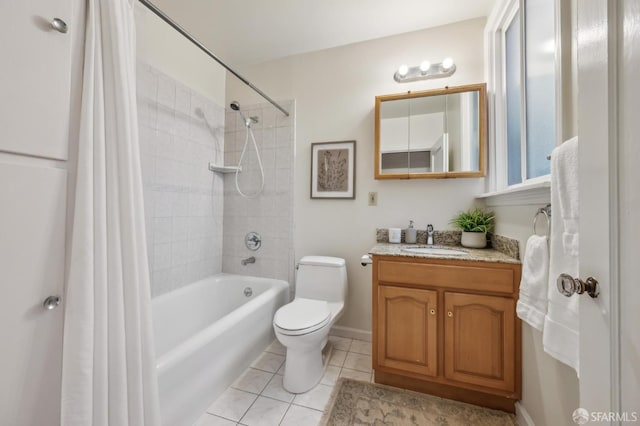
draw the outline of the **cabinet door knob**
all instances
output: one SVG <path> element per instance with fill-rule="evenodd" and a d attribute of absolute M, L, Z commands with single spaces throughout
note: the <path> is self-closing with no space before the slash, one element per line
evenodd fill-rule
<path fill-rule="evenodd" d="M 435 309 L 431 308 L 433 309 L 430 309 L 430 313 L 431 315 L 435 315 L 436 313 Z"/>
<path fill-rule="evenodd" d="M 67 33 L 68 29 L 68 27 L 66 23 L 61 19 L 56 17 L 51 21 L 51 25 L 53 29 L 61 33 Z"/>
<path fill-rule="evenodd" d="M 448 317 L 453 317 L 453 313 L 452 311 L 448 311 L 447 313 Z"/>
<path fill-rule="evenodd" d="M 52 310 L 56 308 L 60 305 L 61 301 L 60 297 L 56 295 L 54 295 L 47 297 L 43 302 L 43 307 L 48 310 Z"/>

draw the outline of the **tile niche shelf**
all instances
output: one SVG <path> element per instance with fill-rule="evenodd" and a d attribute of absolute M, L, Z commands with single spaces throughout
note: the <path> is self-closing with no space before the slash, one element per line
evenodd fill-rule
<path fill-rule="evenodd" d="M 236 173 L 236 171 L 242 172 L 242 167 L 240 166 L 224 166 L 216 165 L 212 163 L 208 163 L 208 169 L 213 172 L 217 172 L 225 174 L 228 173 Z"/>

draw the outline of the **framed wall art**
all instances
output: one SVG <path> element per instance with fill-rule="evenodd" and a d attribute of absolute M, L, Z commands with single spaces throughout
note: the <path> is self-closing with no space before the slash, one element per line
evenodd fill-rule
<path fill-rule="evenodd" d="M 338 142 L 333 142 L 311 143 L 311 199 L 355 199 L 355 154 L 356 152 L 355 141 L 342 141 Z"/>

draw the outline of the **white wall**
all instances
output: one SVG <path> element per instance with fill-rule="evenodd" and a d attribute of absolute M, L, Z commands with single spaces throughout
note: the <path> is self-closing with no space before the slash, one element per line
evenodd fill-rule
<path fill-rule="evenodd" d="M 137 37 L 137 53 L 138 61 L 148 64 L 178 81 L 186 85 L 220 105 L 224 105 L 225 99 L 225 70 L 212 59 L 168 25 L 161 20 L 140 3 L 136 1 L 135 10 Z"/>
<path fill-rule="evenodd" d="M 447 229 L 449 220 L 457 211 L 468 208 L 474 203 L 473 196 L 483 191 L 485 179 L 413 180 L 376 181 L 373 177 L 374 147 L 374 101 L 376 95 L 380 95 L 483 82 L 483 38 L 484 18 L 291 57 L 240 70 L 242 74 L 275 99 L 296 99 L 296 151 L 294 181 L 294 241 L 296 258 L 310 254 L 346 257 L 349 282 L 349 299 L 339 326 L 371 331 L 371 268 L 360 267 L 359 258 L 375 244 L 375 227 L 406 227 L 412 218 L 420 229 L 432 222 L 436 229 Z M 356 200 L 310 200 L 310 143 L 315 142 L 349 140 L 356 139 Z M 392 76 L 401 63 L 415 65 L 425 59 L 435 62 L 449 56 L 455 59 L 457 71 L 451 78 L 403 84 L 396 83 Z M 248 104 L 261 101 L 240 82 L 232 78 L 227 80 L 227 100 L 235 99 Z M 368 191 L 378 191 L 378 207 L 367 207 Z"/>
<path fill-rule="evenodd" d="M 556 360 L 544 352 L 541 333 L 524 322 L 522 328 L 523 388 L 522 405 L 536 425 L 574 425 L 571 416 L 573 410 L 579 407 L 579 396 L 578 381 L 575 371 L 569 367 Z M 511 206 L 493 207 L 497 219 L 495 233 L 519 240 L 521 257 L 524 258 L 527 238 L 533 233 L 532 224 L 533 218 L 537 211 L 542 205 L 528 205 L 524 206 Z M 542 219 L 542 226 L 538 224 L 538 233 L 542 233 L 545 224 Z"/>

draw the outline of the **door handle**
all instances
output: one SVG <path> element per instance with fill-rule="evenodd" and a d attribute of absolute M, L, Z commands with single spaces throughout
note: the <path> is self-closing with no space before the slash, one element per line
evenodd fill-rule
<path fill-rule="evenodd" d="M 597 280 L 592 277 L 588 277 L 586 281 L 579 279 L 563 273 L 559 275 L 556 282 L 558 291 L 564 296 L 569 297 L 575 293 L 580 294 L 587 293 L 592 298 L 597 298 L 599 294 L 599 285 Z"/>
<path fill-rule="evenodd" d="M 54 295 L 47 297 L 43 302 L 43 307 L 48 310 L 52 310 L 56 308 L 60 305 L 61 301 L 60 297 L 56 295 Z"/>

